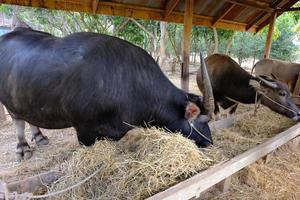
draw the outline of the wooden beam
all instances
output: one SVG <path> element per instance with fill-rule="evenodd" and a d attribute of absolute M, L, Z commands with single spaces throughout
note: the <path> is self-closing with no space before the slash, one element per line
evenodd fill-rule
<path fill-rule="evenodd" d="M 99 0 L 92 0 L 92 13 L 95 14 L 96 14 L 98 8 L 99 2 Z"/>
<path fill-rule="evenodd" d="M 131 5 L 104 1 L 100 1 L 101 6 L 97 9 L 96 13 L 99 14 L 118 16 L 129 17 L 140 19 L 151 20 L 165 21 L 175 23 L 183 23 L 184 19 L 184 13 L 180 12 L 171 12 L 171 13 L 166 20 L 164 17 L 165 10 L 163 9 L 149 8 L 141 6 Z M 58 1 L 44 1 L 36 0 L 32 0 L 28 2 L 17 0 L 0 0 L 0 3 L 12 4 L 17 5 L 36 7 L 51 9 L 71 11 L 92 13 L 91 3 L 87 1 L 71 1 L 66 3 Z M 221 20 L 214 26 L 217 28 L 236 30 L 241 31 L 245 31 L 247 24 L 235 22 L 227 20 Z M 205 16 L 194 15 L 193 20 L 193 25 L 198 25 L 211 27 L 214 19 L 213 17 Z M 249 31 L 252 32 L 256 32 L 256 28 L 252 27 Z"/>
<path fill-rule="evenodd" d="M 231 159 L 225 162 L 213 167 L 190 178 L 178 184 L 171 187 L 166 190 L 155 195 L 146 200 L 162 200 L 185 199 L 189 199 L 199 195 L 201 193 L 220 182 L 229 177 L 240 170 L 253 163 L 260 159 L 271 152 L 300 135 L 300 122 L 294 126 L 259 145 Z"/>
<path fill-rule="evenodd" d="M 300 11 L 300 7 L 294 7 L 286 9 L 281 9 L 277 10 L 277 12 L 282 13 L 283 12 L 287 12 Z"/>
<path fill-rule="evenodd" d="M 166 6 L 165 15 L 164 13 L 164 18 L 167 18 L 174 9 L 178 3 L 180 1 L 178 0 L 169 0 Z"/>
<path fill-rule="evenodd" d="M 251 20 L 247 26 L 246 27 L 246 31 L 250 30 L 256 23 L 260 23 L 260 21 L 262 21 L 264 17 L 268 14 L 267 12 L 263 12 L 261 13 Z"/>
<path fill-rule="evenodd" d="M 15 192 L 19 193 L 19 194 L 28 192 L 31 193 L 35 192 L 36 188 L 40 186 L 47 185 L 48 185 L 59 179 L 63 174 L 61 172 L 55 171 L 51 171 L 47 172 L 30 177 L 23 180 L 12 182 L 7 184 L 7 187 L 10 192 Z"/>
<path fill-rule="evenodd" d="M 272 41 L 272 37 L 274 28 L 277 15 L 277 13 L 275 12 L 273 13 L 272 14 L 271 19 L 270 21 L 268 33 L 265 46 L 264 54 L 264 58 L 269 58 L 270 53 L 271 49 Z"/>
<path fill-rule="evenodd" d="M 216 26 L 214 25 L 218 22 L 228 14 L 235 6 L 235 4 L 232 4 L 230 5 L 226 8 L 222 11 L 224 12 L 221 12 L 221 14 L 213 20 L 212 26 Z"/>
<path fill-rule="evenodd" d="M 298 2 L 298 0 L 292 0 L 288 1 L 285 5 L 283 5 L 278 6 L 282 8 L 280 9 L 287 9 L 294 5 L 294 4 Z M 269 24 L 269 22 L 270 18 L 267 19 L 263 22 L 257 27 L 256 32 L 258 32 L 264 28 L 265 26 Z M 283 13 L 282 11 L 282 13 L 278 13 L 277 16 L 278 17 Z"/>
<path fill-rule="evenodd" d="M 185 0 L 185 8 L 184 19 L 183 38 L 183 49 L 182 56 L 183 60 L 181 72 L 181 88 L 186 91 L 189 91 L 189 69 L 190 49 L 191 35 L 193 19 L 193 14 L 194 0 Z"/>
<path fill-rule="evenodd" d="M 218 130 L 228 128 L 233 125 L 233 123 L 237 120 L 241 119 L 248 115 L 250 115 L 254 113 L 253 111 L 249 111 L 244 113 L 234 116 L 235 115 L 233 115 L 229 117 L 216 121 L 213 121 L 209 123 L 209 127 L 211 131 L 215 131 Z"/>
<path fill-rule="evenodd" d="M 255 8 L 253 9 L 262 10 L 268 12 L 274 12 L 274 9 L 269 7 L 271 6 L 267 3 L 261 1 L 251 0 L 224 0 L 224 1 L 232 3 L 238 5 L 246 7 Z"/>
<path fill-rule="evenodd" d="M 264 19 L 265 21 L 265 17 L 270 13 L 266 12 L 262 12 L 261 14 L 257 15 L 257 17 L 256 17 L 252 20 L 251 21 L 246 27 L 246 31 L 250 30 L 255 24 L 259 24 L 263 22 Z M 277 6 L 282 2 L 278 0 L 279 1 L 275 1 L 272 5 L 271 3 L 271 8 L 277 8 Z"/>

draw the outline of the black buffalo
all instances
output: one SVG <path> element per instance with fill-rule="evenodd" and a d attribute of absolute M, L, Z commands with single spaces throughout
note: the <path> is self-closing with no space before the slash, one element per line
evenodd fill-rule
<path fill-rule="evenodd" d="M 174 86 L 162 72 L 153 58 L 144 50 L 134 45 L 120 39 L 102 34 L 90 33 L 75 33 L 63 38 L 56 37 L 47 33 L 19 27 L 13 31 L 0 37 L 0 100 L 6 107 L 17 125 L 17 132 L 19 141 L 16 152 L 28 159 L 31 155 L 30 149 L 24 137 L 24 120 L 30 124 L 33 136 L 38 144 L 47 144 L 48 140 L 37 127 L 49 129 L 59 129 L 75 126 L 79 142 L 85 145 L 92 145 L 96 140 L 106 137 L 118 140 L 133 126 L 154 126 L 163 127 L 173 132 L 181 131 L 183 135 L 194 140 L 198 146 L 207 146 L 212 142 L 211 133 L 208 126 L 209 117 L 207 108 L 200 97 L 183 91 Z M 213 94 L 206 92 L 205 100 Z M 201 69 L 206 70 L 205 66 Z"/>
<path fill-rule="evenodd" d="M 286 84 L 277 80 L 264 76 L 259 76 L 255 77 L 251 75 L 239 66 L 233 59 L 228 56 L 220 54 L 215 54 L 207 57 L 205 60 L 207 66 L 207 70 L 211 81 L 215 103 L 215 114 L 218 115 L 219 111 L 219 105 L 225 109 L 230 109 L 229 113 L 233 114 L 237 107 L 237 103 L 254 104 L 256 100 L 276 112 L 296 120 L 299 119 L 300 111 L 293 101 L 289 90 Z M 197 82 L 200 88 L 203 81 L 200 75 L 202 70 L 198 70 Z"/>

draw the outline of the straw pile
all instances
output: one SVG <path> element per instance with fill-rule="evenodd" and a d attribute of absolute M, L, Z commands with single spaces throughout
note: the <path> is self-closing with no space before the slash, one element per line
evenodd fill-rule
<path fill-rule="evenodd" d="M 228 129 L 218 130 L 214 135 L 214 142 L 217 147 L 221 149 L 226 157 L 231 158 L 259 144 L 281 132 L 289 127 L 293 126 L 296 122 L 290 119 L 276 113 L 272 111 L 265 107 L 261 107 L 256 116 L 251 113 L 236 121 L 232 127 Z"/>
<path fill-rule="evenodd" d="M 221 153 L 215 149 L 200 149 L 190 140 L 185 138 L 179 134 L 170 134 L 161 129 L 151 128 L 149 129 L 137 128 L 128 132 L 124 138 L 117 142 L 105 140 L 99 141 L 90 148 L 83 147 L 74 152 L 72 158 L 62 166 L 62 170 L 68 173 L 50 188 L 50 192 L 57 191 L 66 188 L 79 182 L 84 178 L 88 176 L 98 169 L 101 169 L 97 175 L 77 188 L 54 198 L 59 199 L 143 199 L 169 187 L 195 174 L 224 159 Z"/>
<path fill-rule="evenodd" d="M 290 149 L 285 145 L 274 153 L 269 160 L 265 163 L 259 162 L 252 165 L 238 173 L 237 175 L 232 178 L 230 190 L 226 193 L 222 194 L 218 191 L 212 191 L 209 193 L 207 193 L 203 199 L 216 200 L 225 200 L 240 199 L 255 200 L 259 199 L 264 200 L 274 199 L 278 200 L 295 199 L 300 199 L 300 146 L 296 149 Z"/>

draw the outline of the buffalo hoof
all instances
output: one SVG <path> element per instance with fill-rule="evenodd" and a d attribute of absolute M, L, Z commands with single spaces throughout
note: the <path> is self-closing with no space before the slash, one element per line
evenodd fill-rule
<path fill-rule="evenodd" d="M 38 132 L 34 134 L 32 140 L 36 140 L 35 141 L 38 146 L 46 145 L 50 142 L 49 141 L 48 137 L 43 135 L 41 132 Z"/>
<path fill-rule="evenodd" d="M 25 143 L 20 143 L 17 145 L 16 156 L 17 154 L 17 159 L 18 161 L 27 160 L 31 158 L 33 153 L 30 147 L 27 142 Z"/>

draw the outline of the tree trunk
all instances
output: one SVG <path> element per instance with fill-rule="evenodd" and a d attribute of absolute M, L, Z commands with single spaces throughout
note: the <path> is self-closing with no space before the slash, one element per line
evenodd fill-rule
<path fill-rule="evenodd" d="M 205 40 L 204 38 L 206 48 L 207 56 L 211 55 L 212 53 L 211 42 L 210 42 L 208 37 L 206 35 L 204 36 Z"/>
<path fill-rule="evenodd" d="M 218 35 L 217 30 L 214 26 L 212 29 L 213 29 L 214 37 L 214 48 L 213 53 L 218 53 L 219 45 Z"/>
<path fill-rule="evenodd" d="M 231 48 L 235 33 L 235 31 L 232 36 L 228 39 L 225 49 L 225 54 L 228 55 L 229 53 L 230 48 Z"/>
<path fill-rule="evenodd" d="M 166 45 L 167 33 L 166 35 L 167 31 L 167 23 L 165 22 L 160 22 L 160 29 L 161 33 L 160 40 L 160 51 L 159 64 L 161 67 L 165 64 L 166 58 Z"/>

